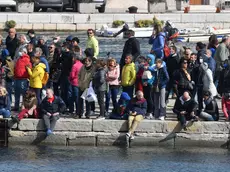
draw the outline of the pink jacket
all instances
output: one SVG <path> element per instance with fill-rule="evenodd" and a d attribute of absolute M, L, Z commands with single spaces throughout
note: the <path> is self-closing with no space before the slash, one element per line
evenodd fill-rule
<path fill-rule="evenodd" d="M 230 112 L 230 99 L 225 99 L 223 96 L 222 99 L 222 110 L 224 114 L 224 115 L 227 119 L 229 115 L 228 113 Z"/>
<path fill-rule="evenodd" d="M 83 65 L 80 61 L 76 61 L 73 65 L 70 73 L 69 80 L 71 84 L 71 85 L 76 86 L 78 86 L 79 83 L 78 76 L 79 73 L 81 68 Z"/>
<path fill-rule="evenodd" d="M 118 79 L 120 75 L 120 68 L 118 64 L 117 65 L 115 69 L 110 71 L 109 69 L 106 76 L 107 81 L 109 85 L 119 85 L 119 80 Z"/>

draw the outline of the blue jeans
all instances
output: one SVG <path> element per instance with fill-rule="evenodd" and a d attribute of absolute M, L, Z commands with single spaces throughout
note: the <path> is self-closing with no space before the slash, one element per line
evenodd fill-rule
<path fill-rule="evenodd" d="M 68 98 L 69 106 L 69 110 L 71 113 L 74 112 L 74 105 L 75 103 L 76 111 L 77 113 L 78 111 L 78 106 L 79 88 L 76 86 L 74 86 L 70 84 L 69 89 Z"/>
<path fill-rule="evenodd" d="M 117 106 L 117 100 L 118 90 L 119 92 L 118 88 L 109 88 L 109 90 L 106 95 L 106 104 L 105 102 L 106 106 L 106 110 L 108 113 L 109 108 L 110 98 L 112 97 L 113 108 L 115 109 Z"/>
<path fill-rule="evenodd" d="M 205 112 L 201 112 L 199 117 L 204 120 L 207 121 L 214 121 L 217 119 L 215 117 Z"/>
<path fill-rule="evenodd" d="M 0 115 L 4 116 L 2 117 L 5 118 L 9 118 L 11 113 L 10 112 L 10 111 L 4 108 L 1 108 L 0 111 Z"/>
<path fill-rule="evenodd" d="M 28 80 L 26 79 L 15 79 L 15 84 L 14 82 L 15 86 L 15 109 L 19 109 L 20 100 L 20 96 L 25 94 L 28 88 Z"/>

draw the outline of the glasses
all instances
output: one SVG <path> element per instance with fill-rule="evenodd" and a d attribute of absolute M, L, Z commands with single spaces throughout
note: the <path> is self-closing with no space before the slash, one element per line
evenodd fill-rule
<path fill-rule="evenodd" d="M 88 32 L 88 34 L 93 34 L 93 32 Z"/>

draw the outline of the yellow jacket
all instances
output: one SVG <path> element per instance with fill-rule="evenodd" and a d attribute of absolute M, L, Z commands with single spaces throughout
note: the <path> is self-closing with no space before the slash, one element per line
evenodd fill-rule
<path fill-rule="evenodd" d="M 30 78 L 30 87 L 35 88 L 42 88 L 42 80 L 44 76 L 46 66 L 44 65 L 46 64 L 40 63 L 39 64 L 32 68 L 32 70 L 29 68 L 27 68 L 28 73 L 30 77 L 29 80 Z"/>
<path fill-rule="evenodd" d="M 132 63 L 128 64 L 125 65 L 122 70 L 121 85 L 124 86 L 130 86 L 134 85 L 136 78 L 136 74 L 135 65 L 132 61 Z"/>
<path fill-rule="evenodd" d="M 94 37 L 96 36 L 91 36 L 93 37 L 89 37 L 87 41 L 87 45 L 86 48 L 92 48 L 94 51 L 94 56 L 96 59 L 99 54 L 99 49 L 98 40 Z"/>

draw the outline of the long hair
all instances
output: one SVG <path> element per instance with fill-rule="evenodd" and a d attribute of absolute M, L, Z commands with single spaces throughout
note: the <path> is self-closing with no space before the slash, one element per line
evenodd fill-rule
<path fill-rule="evenodd" d="M 0 91 L 2 96 L 6 96 L 7 95 L 7 91 L 6 88 L 5 88 L 1 86 L 0 87 Z"/>

